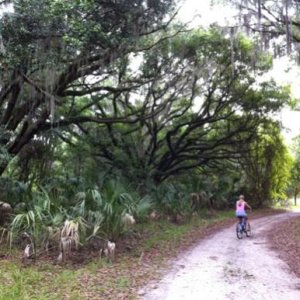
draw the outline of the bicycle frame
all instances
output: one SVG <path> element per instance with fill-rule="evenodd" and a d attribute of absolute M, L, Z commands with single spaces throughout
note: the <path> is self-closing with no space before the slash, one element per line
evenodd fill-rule
<path fill-rule="evenodd" d="M 251 229 L 250 224 L 246 216 L 242 216 L 244 217 L 238 217 L 239 219 L 238 223 L 237 221 L 236 232 L 238 239 L 242 239 L 244 232 L 246 236 L 249 237 L 251 236 Z"/>
<path fill-rule="evenodd" d="M 245 230 L 247 223 L 247 219 L 244 215 L 244 217 L 238 217 L 239 219 L 239 223 L 242 227 L 243 226 L 244 231 Z"/>

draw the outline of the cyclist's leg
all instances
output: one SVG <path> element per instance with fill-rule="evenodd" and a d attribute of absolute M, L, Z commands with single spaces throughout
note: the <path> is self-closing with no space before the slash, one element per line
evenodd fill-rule
<path fill-rule="evenodd" d="M 236 234 L 238 239 L 242 239 L 243 235 L 242 224 L 242 219 L 244 219 L 240 216 L 237 216 L 238 222 L 237 220 L 236 229 Z"/>
<path fill-rule="evenodd" d="M 236 213 L 236 216 L 238 219 L 239 220 L 237 226 L 237 230 L 241 232 L 244 230 L 245 230 L 244 223 L 244 214 L 242 213 L 238 213 L 240 212 Z"/>
<path fill-rule="evenodd" d="M 243 216 L 239 216 L 237 217 L 239 221 L 238 222 L 239 226 L 239 230 L 242 231 L 243 229 Z"/>
<path fill-rule="evenodd" d="M 246 218 L 244 215 L 242 218 L 242 224 L 241 222 L 242 230 L 245 230 L 246 222 Z"/>
<path fill-rule="evenodd" d="M 246 212 L 244 216 L 244 220 L 245 228 L 248 222 L 248 216 Z"/>

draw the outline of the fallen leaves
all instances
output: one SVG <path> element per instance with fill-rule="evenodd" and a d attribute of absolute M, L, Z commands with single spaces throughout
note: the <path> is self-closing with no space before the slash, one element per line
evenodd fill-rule
<path fill-rule="evenodd" d="M 269 234 L 268 236 L 272 249 L 278 251 L 279 255 L 289 266 L 292 272 L 293 272 L 300 277 L 300 262 L 298 258 L 300 254 L 300 217 L 295 217 L 291 219 L 278 224 Z"/>

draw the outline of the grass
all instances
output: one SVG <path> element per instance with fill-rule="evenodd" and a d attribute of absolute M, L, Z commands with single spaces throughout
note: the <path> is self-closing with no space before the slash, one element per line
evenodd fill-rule
<path fill-rule="evenodd" d="M 224 220 L 232 219 L 234 213 L 226 211 L 209 217 L 204 211 L 200 217 L 195 217 L 187 223 L 180 225 L 173 224 L 165 220 L 144 224 L 140 229 L 137 225 L 134 230 L 139 232 L 141 237 L 131 251 L 124 254 L 119 254 L 115 263 L 111 264 L 104 259 L 96 259 L 85 265 L 77 265 L 76 269 L 72 266 L 59 266 L 46 262 L 39 261 L 37 265 L 23 267 L 19 258 L 1 261 L 0 278 L 0 300 L 49 300 L 72 299 L 76 300 L 87 299 L 136 299 L 136 290 L 150 280 L 160 276 L 157 270 L 166 264 L 168 258 L 175 257 L 181 249 L 189 246 L 198 238 L 200 233 L 209 227 Z"/>
<path fill-rule="evenodd" d="M 205 212 L 201 215 L 192 219 L 191 222 L 186 223 L 179 226 L 175 224 L 165 221 L 150 223 L 147 227 L 145 231 L 146 235 L 148 236 L 143 245 L 143 250 L 146 251 L 154 247 L 159 247 L 163 248 L 165 244 L 171 246 L 175 246 L 179 243 L 181 238 L 190 231 L 195 229 L 200 230 L 216 223 L 233 217 L 233 211 L 223 211 L 218 213 L 218 214 L 209 218 Z"/>
<path fill-rule="evenodd" d="M 45 265 L 48 267 L 39 269 L 37 266 L 25 267 L 15 261 L 2 261 L 1 264 L 0 283 L 1 281 L 0 290 L 0 300 L 16 300 L 14 299 L 23 300 L 32 300 L 37 299 L 42 300 L 47 299 L 63 299 L 67 293 L 69 299 L 80 299 L 79 295 L 79 291 L 76 291 L 78 275 L 81 273 L 77 271 L 63 270 L 53 265 Z"/>

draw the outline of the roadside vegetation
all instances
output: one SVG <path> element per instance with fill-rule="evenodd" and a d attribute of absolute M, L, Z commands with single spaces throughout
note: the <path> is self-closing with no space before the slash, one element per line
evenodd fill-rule
<path fill-rule="evenodd" d="M 0 299 L 105 299 L 137 299 L 143 292 L 143 286 L 161 278 L 163 269 L 169 267 L 169 262 L 183 251 L 187 250 L 200 240 L 221 229 L 234 223 L 233 210 L 205 214 L 195 217 L 188 222 L 180 225 L 172 223 L 166 220 L 159 220 L 135 227 L 134 231 L 127 233 L 120 242 L 120 248 L 113 263 L 104 258 L 100 258 L 98 254 L 92 251 L 82 250 L 77 253 L 67 262 L 63 264 L 54 264 L 52 260 L 44 255 L 30 265 L 25 265 L 20 262 L 18 251 L 12 252 L 1 248 L 1 282 L 5 283 L 0 287 Z M 281 212 L 268 209 L 256 211 L 252 217 Z"/>

